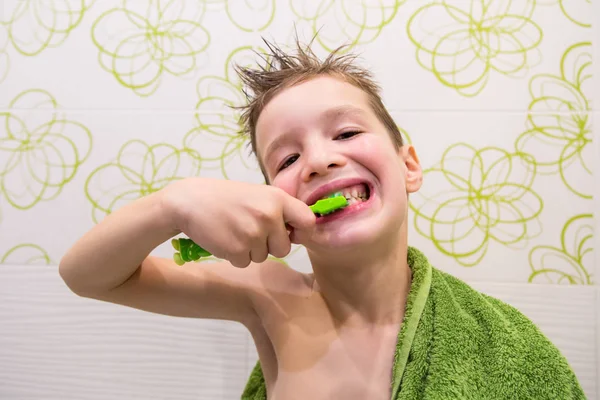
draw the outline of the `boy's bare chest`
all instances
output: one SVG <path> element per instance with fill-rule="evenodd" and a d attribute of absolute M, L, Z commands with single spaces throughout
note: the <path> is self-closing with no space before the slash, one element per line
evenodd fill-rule
<path fill-rule="evenodd" d="M 394 354 L 394 343 L 390 343 L 386 352 L 364 343 L 339 340 L 332 342 L 327 350 L 318 352 L 311 351 L 309 346 L 300 346 L 302 342 L 298 342 L 297 351 L 283 351 L 278 359 L 277 376 L 273 391 L 274 399 L 290 399 L 294 398 L 315 400 L 322 399 L 361 399 L 390 400 L 391 373 Z M 294 346 L 294 341 L 290 341 L 290 345 Z"/>
<path fill-rule="evenodd" d="M 301 307 L 286 307 L 265 320 L 263 325 L 262 340 L 256 342 L 269 393 L 269 399 L 308 399 L 314 400 L 325 399 L 379 399 L 386 400 L 390 398 L 392 371 L 397 336 L 399 327 L 388 327 L 379 329 L 337 328 L 331 320 L 328 310 L 318 304 L 308 302 Z"/>

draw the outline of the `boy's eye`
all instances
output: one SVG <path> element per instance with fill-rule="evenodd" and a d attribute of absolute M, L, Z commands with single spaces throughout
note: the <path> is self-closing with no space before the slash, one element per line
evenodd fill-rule
<path fill-rule="evenodd" d="M 336 139 L 341 139 L 341 140 L 350 138 L 361 133 L 360 131 L 346 131 L 348 132 L 344 132 L 337 136 Z"/>
<path fill-rule="evenodd" d="M 284 161 L 282 165 L 279 167 L 278 171 L 280 171 L 288 167 L 295 162 L 298 157 L 298 155 L 292 155 Z"/>

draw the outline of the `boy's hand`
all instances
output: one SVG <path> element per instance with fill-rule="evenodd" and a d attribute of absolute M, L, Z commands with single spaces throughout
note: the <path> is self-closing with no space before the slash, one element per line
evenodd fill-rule
<path fill-rule="evenodd" d="M 188 237 L 218 258 L 227 260 L 236 267 L 246 267 L 252 262 L 260 263 L 266 260 L 269 254 L 280 258 L 286 256 L 290 251 L 292 241 L 298 243 L 303 235 L 308 235 L 315 224 L 316 217 L 307 204 L 275 187 L 234 181 L 203 178 L 187 178 L 172 184 L 161 190 L 161 202 L 165 211 L 173 222 L 175 230 L 185 233 Z"/>

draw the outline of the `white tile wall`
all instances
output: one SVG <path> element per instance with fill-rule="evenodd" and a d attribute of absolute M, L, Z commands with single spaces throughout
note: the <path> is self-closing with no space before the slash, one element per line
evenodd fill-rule
<path fill-rule="evenodd" d="M 0 400 L 103 400 L 107 398 L 161 400 L 165 399 L 192 400 L 235 399 L 239 397 L 257 357 L 250 337 L 241 325 L 227 322 L 185 319 L 157 315 L 77 297 L 66 288 L 54 266 L 39 266 L 3 265 L 0 271 Z M 575 287 L 477 282 L 473 284 L 476 289 L 501 299 L 518 308 L 534 321 L 561 350 L 574 369 L 589 399 L 599 399 L 598 374 L 599 370 L 597 329 L 600 321 L 600 293 L 597 287 Z"/>

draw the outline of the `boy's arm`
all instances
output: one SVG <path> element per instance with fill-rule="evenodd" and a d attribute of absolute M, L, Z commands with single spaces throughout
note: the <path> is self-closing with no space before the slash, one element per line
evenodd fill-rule
<path fill-rule="evenodd" d="M 173 260 L 149 256 L 150 252 L 159 245 L 179 233 L 173 227 L 157 193 L 133 202 L 111 214 L 85 234 L 62 258 L 59 267 L 59 273 L 69 288 L 78 295 L 123 305 L 151 312 L 176 316 L 233 320 L 248 324 L 254 322 L 256 315 L 248 293 L 254 286 L 255 264 L 243 269 L 234 267 L 227 262 L 177 265 Z"/>

